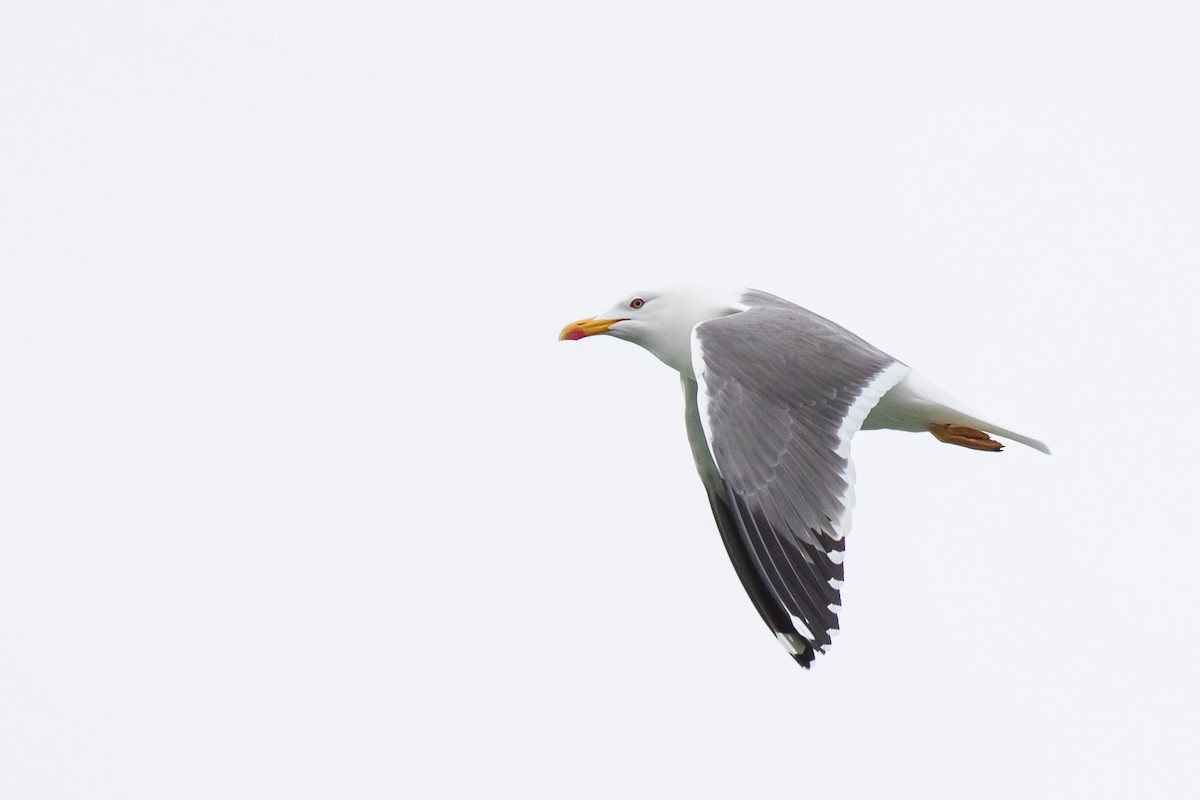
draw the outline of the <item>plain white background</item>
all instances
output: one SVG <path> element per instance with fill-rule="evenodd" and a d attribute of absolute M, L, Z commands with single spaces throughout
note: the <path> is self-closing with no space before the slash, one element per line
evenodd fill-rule
<path fill-rule="evenodd" d="M 1200 790 L 1197 667 L 1196 270 L 1200 247 L 1200 13 L 1194 3 L 399 3 L 242 2 L 9 4 L 0 30 L 0 794 L 6 798 L 789 797 L 1195 797 Z M 1053 458 L 1015 446 L 995 457 L 887 431 L 856 438 L 859 504 L 849 545 L 842 635 L 809 673 L 797 668 L 760 623 L 728 564 L 685 444 L 676 376 L 642 351 L 611 339 L 557 344 L 558 328 L 638 289 L 684 282 L 755 286 L 835 318 L 1001 423 L 1050 442 Z"/>

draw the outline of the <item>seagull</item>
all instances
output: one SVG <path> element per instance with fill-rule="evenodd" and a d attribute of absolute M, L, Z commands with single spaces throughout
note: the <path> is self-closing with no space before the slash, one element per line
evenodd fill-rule
<path fill-rule="evenodd" d="M 603 314 L 569 323 L 561 330 L 559 341 L 606 335 L 638 344 L 679 373 L 684 396 L 686 429 L 690 447 L 728 556 L 760 616 L 789 654 L 807 669 L 818 651 L 824 653 L 838 627 L 844 572 L 845 538 L 850 528 L 854 475 L 850 454 L 851 439 L 862 428 L 931 433 L 938 441 L 982 452 L 999 452 L 1004 447 L 990 433 L 1050 454 L 1045 443 L 984 421 L 911 368 L 833 322 L 781 298 L 758 290 L 687 287 L 629 295 Z"/>

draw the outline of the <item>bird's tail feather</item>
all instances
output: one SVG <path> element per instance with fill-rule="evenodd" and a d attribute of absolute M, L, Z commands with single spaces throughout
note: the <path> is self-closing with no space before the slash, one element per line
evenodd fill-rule
<path fill-rule="evenodd" d="M 888 391 L 866 418 L 863 429 L 887 428 L 908 431 L 931 430 L 931 426 L 961 425 L 972 428 L 1020 443 L 1050 455 L 1050 450 L 1044 442 L 991 423 L 976 416 L 960 401 L 914 371 Z"/>
<path fill-rule="evenodd" d="M 1051 451 L 1045 443 L 1037 439 L 1020 434 L 1010 430 L 974 417 L 955 411 L 955 418 L 947 421 L 956 424 L 965 424 L 979 429 L 990 434 L 1015 441 L 1049 455 Z"/>

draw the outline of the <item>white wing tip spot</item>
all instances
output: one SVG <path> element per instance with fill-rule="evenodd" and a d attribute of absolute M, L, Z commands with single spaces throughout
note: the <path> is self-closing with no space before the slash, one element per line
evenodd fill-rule
<path fill-rule="evenodd" d="M 792 655 L 797 655 L 802 652 L 804 645 L 796 635 L 779 632 L 777 638 L 783 647 Z"/>
<path fill-rule="evenodd" d="M 793 625 L 799 634 L 809 641 L 814 641 L 816 638 L 811 631 L 802 620 L 794 615 L 789 615 Z"/>

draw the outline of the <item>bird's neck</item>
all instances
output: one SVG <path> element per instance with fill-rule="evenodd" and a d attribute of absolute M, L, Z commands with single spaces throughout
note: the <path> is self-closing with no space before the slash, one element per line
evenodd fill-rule
<path fill-rule="evenodd" d="M 642 343 L 643 347 L 665 364 L 678 372 L 685 377 L 695 381 L 694 370 L 692 360 L 692 351 L 690 329 L 688 331 L 675 336 L 658 338 L 654 341 Z"/>

